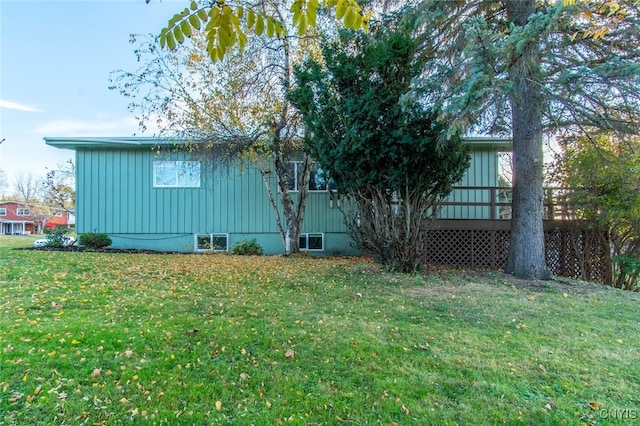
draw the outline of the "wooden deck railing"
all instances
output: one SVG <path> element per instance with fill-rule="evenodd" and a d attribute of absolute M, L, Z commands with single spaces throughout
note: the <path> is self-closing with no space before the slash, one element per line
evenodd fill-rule
<path fill-rule="evenodd" d="M 481 208 L 484 213 L 482 215 L 484 219 L 495 220 L 511 220 L 511 211 L 512 187 L 486 187 L 454 186 L 453 196 L 462 196 L 477 201 L 444 201 L 438 205 L 443 208 L 448 207 L 468 207 Z M 544 190 L 544 220 L 566 220 L 574 217 L 571 210 L 567 206 L 566 197 L 573 191 L 567 188 L 551 187 L 546 187 Z M 448 219 L 468 219 L 471 217 L 448 217 Z"/>

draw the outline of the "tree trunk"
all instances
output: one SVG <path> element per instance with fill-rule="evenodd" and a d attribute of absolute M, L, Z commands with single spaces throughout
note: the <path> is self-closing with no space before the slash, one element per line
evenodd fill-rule
<path fill-rule="evenodd" d="M 510 243 L 506 272 L 525 279 L 548 279 L 550 275 L 546 265 L 545 255 L 543 221 L 543 164 L 542 93 L 536 79 L 539 70 L 540 58 L 538 40 L 529 40 L 521 52 L 515 52 L 510 70 L 510 75 L 514 85 L 510 100 L 512 111 L 514 172 L 513 187 L 513 207 Z M 535 11 L 535 4 L 534 0 L 520 1 L 506 1 L 509 20 L 519 26 L 524 26 Z"/>
<path fill-rule="evenodd" d="M 284 229 L 284 234 L 281 227 L 280 230 L 284 245 L 284 254 L 288 255 L 299 252 L 300 248 L 299 242 L 305 213 L 306 203 L 308 196 L 308 185 L 311 169 L 312 162 L 309 156 L 305 154 L 303 160 L 303 168 L 298 185 L 297 199 L 293 198 L 287 186 L 287 165 L 285 160 L 280 156 L 276 154 L 275 161 L 275 167 L 278 178 L 278 185 L 285 220 Z"/>
<path fill-rule="evenodd" d="M 284 146 L 282 142 L 287 142 L 291 145 L 295 137 L 291 135 L 288 130 L 282 138 L 282 132 L 293 123 L 288 101 L 283 103 L 280 115 L 274 124 L 273 155 L 285 222 L 284 233 L 282 226 L 279 227 L 284 246 L 284 256 L 300 252 L 300 237 L 305 211 L 310 173 L 311 161 L 308 155 L 304 154 L 303 161 L 303 172 L 300 178 L 297 199 L 293 199 L 287 185 L 287 161 L 291 152 L 291 146 Z M 290 91 L 293 72 L 293 66 L 290 59 L 291 45 L 286 37 L 282 40 L 283 44 L 283 68 L 284 72 L 282 84 L 286 92 Z M 277 5 L 275 11 L 281 20 L 285 20 L 280 9 Z"/>

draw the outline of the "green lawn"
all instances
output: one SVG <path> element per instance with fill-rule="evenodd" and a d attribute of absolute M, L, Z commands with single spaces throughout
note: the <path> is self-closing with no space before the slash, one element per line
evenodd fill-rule
<path fill-rule="evenodd" d="M 568 282 L 519 282 L 501 274 L 444 270 L 430 276 L 388 274 L 362 259 L 294 257 L 237 257 L 226 255 L 162 255 L 14 250 L 5 238 L 0 243 L 0 425 L 71 424 L 351 424 L 355 425 L 604 424 L 632 424 L 640 422 L 640 295 L 589 284 Z"/>
<path fill-rule="evenodd" d="M 0 249 L 7 248 L 20 248 L 31 247 L 34 241 L 40 238 L 44 238 L 44 235 L 34 235 L 14 236 L 10 236 L 0 235 Z"/>

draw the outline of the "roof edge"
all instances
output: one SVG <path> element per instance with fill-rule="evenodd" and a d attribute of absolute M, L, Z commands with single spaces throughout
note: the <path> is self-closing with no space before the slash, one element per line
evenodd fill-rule
<path fill-rule="evenodd" d="M 182 145 L 189 143 L 193 139 L 181 138 L 159 137 L 44 137 L 45 143 L 50 146 L 61 149 L 69 149 L 74 150 L 80 148 L 98 149 L 103 148 L 130 149 L 159 146 Z M 471 147 L 505 149 L 512 150 L 512 142 L 511 138 L 484 136 L 472 136 L 468 137 L 463 137 L 464 142 L 468 143 Z"/>
<path fill-rule="evenodd" d="M 93 148 L 121 148 L 125 149 L 129 148 L 150 147 L 161 145 L 163 146 L 170 145 L 178 145 L 187 143 L 188 139 L 178 138 L 156 137 L 44 137 L 45 143 L 50 146 L 62 149 Z"/>

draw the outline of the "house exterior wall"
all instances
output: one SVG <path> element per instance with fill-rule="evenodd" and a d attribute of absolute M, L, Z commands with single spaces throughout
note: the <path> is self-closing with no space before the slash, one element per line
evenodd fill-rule
<path fill-rule="evenodd" d="M 201 167 L 201 185 L 197 188 L 158 188 L 153 186 L 153 161 L 190 159 L 181 153 L 156 155 L 151 149 L 132 150 L 126 149 L 76 149 L 77 190 L 76 229 L 78 233 L 96 232 L 107 233 L 113 239 L 113 247 L 161 250 L 194 251 L 194 234 L 229 234 L 229 247 L 242 240 L 256 238 L 268 253 L 282 253 L 282 244 L 273 209 L 270 203 L 259 171 L 249 167 L 212 168 L 204 163 Z M 329 207 L 330 194 L 326 192 L 311 192 L 308 199 L 302 233 L 324 233 L 326 253 L 354 253 L 345 241 L 346 232 L 339 209 Z M 271 182 L 275 192 L 275 174 Z"/>
<path fill-rule="evenodd" d="M 158 188 L 153 185 L 153 162 L 195 160 L 184 153 L 170 152 L 156 153 L 150 141 L 137 144 L 134 138 L 113 140 L 102 138 L 97 140 L 56 138 L 47 142 L 56 147 L 76 149 L 76 231 L 80 234 L 90 232 L 108 233 L 113 242 L 112 247 L 123 248 L 194 252 L 198 234 L 225 234 L 228 238 L 228 249 L 240 241 L 256 238 L 267 254 L 283 253 L 283 245 L 276 223 L 276 219 L 259 171 L 250 166 L 212 167 L 202 163 L 200 173 L 200 187 Z M 302 232 L 323 234 L 323 248 L 317 254 L 357 254 L 350 244 L 340 211 L 328 192 L 309 192 Z M 498 151 L 504 150 L 505 144 L 493 144 L 485 142 L 472 145 L 471 165 L 460 186 L 498 186 Z M 482 219 L 491 217 L 488 207 L 450 206 L 440 210 L 439 218 Z M 454 201 L 489 201 L 489 191 L 456 190 L 448 199 Z M 272 191 L 278 191 L 274 175 L 270 175 Z"/>
<path fill-rule="evenodd" d="M 498 169 L 499 171 L 499 155 L 502 151 L 497 147 L 485 147 L 473 149 L 471 153 L 471 164 L 460 182 L 455 186 L 464 187 L 477 187 L 483 189 L 455 189 L 446 200 L 447 202 L 462 203 L 491 203 L 491 195 L 490 188 L 499 186 Z M 491 212 L 489 206 L 474 206 L 465 205 L 461 206 L 446 206 L 441 209 L 438 214 L 438 218 L 445 219 L 491 219 Z M 495 217 L 497 213 L 497 209 L 493 216 Z"/>

